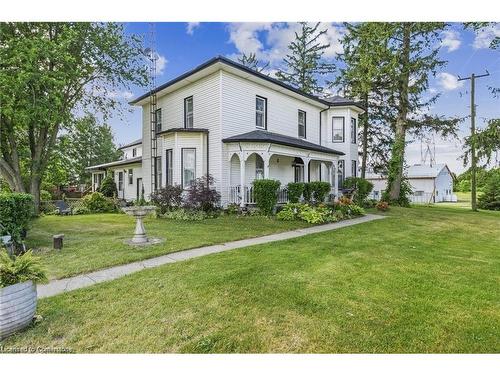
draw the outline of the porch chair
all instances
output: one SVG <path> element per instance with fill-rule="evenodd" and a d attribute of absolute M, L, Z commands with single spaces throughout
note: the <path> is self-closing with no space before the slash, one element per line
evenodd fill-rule
<path fill-rule="evenodd" d="M 56 205 L 57 214 L 60 215 L 70 215 L 72 214 L 72 210 L 70 206 L 64 201 L 63 200 L 59 200 L 54 203 L 55 207 Z"/>

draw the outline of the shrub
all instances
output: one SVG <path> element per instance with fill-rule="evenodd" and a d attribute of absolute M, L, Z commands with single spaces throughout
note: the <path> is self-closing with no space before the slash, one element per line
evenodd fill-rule
<path fill-rule="evenodd" d="M 494 210 L 496 211 L 500 210 L 500 175 L 492 175 L 487 181 L 483 189 L 483 193 L 479 196 L 478 201 L 478 207 L 482 209 L 490 210 Z"/>
<path fill-rule="evenodd" d="M 50 192 L 46 190 L 41 190 L 40 193 L 40 199 L 43 201 L 48 201 L 52 200 L 52 196 Z"/>
<path fill-rule="evenodd" d="M 166 187 L 159 189 L 151 195 L 151 201 L 158 209 L 160 214 L 164 214 L 172 210 L 180 207 L 182 203 L 182 198 L 183 188 L 179 185 L 167 185 Z"/>
<path fill-rule="evenodd" d="M 113 200 L 105 196 L 99 192 L 94 192 L 83 197 L 82 200 L 83 207 L 85 207 L 91 213 L 99 213 L 112 212 L 116 212 L 117 208 Z"/>
<path fill-rule="evenodd" d="M 72 210 L 72 214 L 75 215 L 80 215 L 89 214 L 91 213 L 89 209 L 87 207 L 83 206 L 77 206 Z"/>
<path fill-rule="evenodd" d="M 193 221 L 200 221 L 208 218 L 212 218 L 216 216 L 216 215 L 213 211 L 211 215 L 207 212 L 200 210 L 190 210 L 182 208 L 177 209 L 166 212 L 163 216 L 165 218 L 174 220 Z"/>
<path fill-rule="evenodd" d="M 0 223 L 4 229 L 0 229 L 1 235 L 11 235 L 14 243 L 19 244 L 26 235 L 27 231 L 34 216 L 34 201 L 32 195 L 23 193 L 0 193 Z"/>
<path fill-rule="evenodd" d="M 389 208 L 389 204 L 387 202 L 383 201 L 378 201 L 376 205 L 377 210 L 382 211 L 387 211 Z"/>
<path fill-rule="evenodd" d="M 205 212 L 212 212 L 220 209 L 220 195 L 213 186 L 214 184 L 214 178 L 210 175 L 206 175 L 199 178 L 197 178 L 189 189 L 185 201 L 185 207 L 191 209 L 201 210 Z"/>
<path fill-rule="evenodd" d="M 313 224 L 317 224 L 324 223 L 329 215 L 328 209 L 323 207 L 314 207 L 307 205 L 304 206 L 299 215 L 301 219 L 309 223 Z"/>
<path fill-rule="evenodd" d="M 263 214 L 267 215 L 271 215 L 273 212 L 273 210 L 277 203 L 277 196 L 278 190 L 280 186 L 280 181 L 268 179 L 262 179 L 258 180 L 254 180 L 253 185 L 253 190 L 256 204 Z"/>
<path fill-rule="evenodd" d="M 304 191 L 304 183 L 288 183 L 287 186 L 288 195 L 288 199 L 290 203 L 298 203 Z"/>
<path fill-rule="evenodd" d="M 344 182 L 344 188 L 351 188 L 355 189 L 354 197 L 353 199 L 355 203 L 359 205 L 363 205 L 363 204 L 373 189 L 373 183 L 365 179 L 357 177 L 347 177 Z"/>
<path fill-rule="evenodd" d="M 471 181 L 469 180 L 462 180 L 458 182 L 457 187 L 457 191 L 464 192 L 470 192 L 471 188 Z"/>
<path fill-rule="evenodd" d="M 238 214 L 240 210 L 240 206 L 239 205 L 235 203 L 232 203 L 228 205 L 225 211 L 226 213 L 230 215 L 234 215 Z"/>
<path fill-rule="evenodd" d="M 21 255 L 11 257 L 4 251 L 0 251 L 0 288 L 31 280 L 31 281 L 40 283 L 48 281 L 45 272 L 37 258 L 33 256 L 31 250 Z"/>
<path fill-rule="evenodd" d="M 312 186 L 309 184 L 311 183 L 304 183 L 303 192 L 303 197 L 306 202 L 311 202 L 312 200 Z"/>
<path fill-rule="evenodd" d="M 281 210 L 278 212 L 277 217 L 279 220 L 288 221 L 296 220 L 300 218 L 299 216 L 301 211 L 305 205 L 300 203 L 287 203 L 287 204 L 283 206 Z"/>
<path fill-rule="evenodd" d="M 108 174 L 102 181 L 100 186 L 98 190 L 101 193 L 106 197 L 112 198 L 113 197 L 117 195 L 117 189 L 116 184 L 111 174 Z"/>
<path fill-rule="evenodd" d="M 362 207 L 367 208 L 372 208 L 377 206 L 378 201 L 374 199 L 365 199 L 362 204 Z"/>
<path fill-rule="evenodd" d="M 312 198 L 315 202 L 320 203 L 324 202 L 326 197 L 331 190 L 331 186 L 330 183 L 326 182 L 318 181 L 312 181 L 314 182 L 309 182 Z"/>

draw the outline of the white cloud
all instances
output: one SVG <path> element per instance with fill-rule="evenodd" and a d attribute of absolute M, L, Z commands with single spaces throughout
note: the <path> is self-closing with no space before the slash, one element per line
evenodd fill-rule
<path fill-rule="evenodd" d="M 199 27 L 200 26 L 200 22 L 189 22 L 188 21 L 186 30 L 187 34 L 192 35 L 193 35 L 195 29 Z"/>
<path fill-rule="evenodd" d="M 457 50 L 460 46 L 461 45 L 460 34 L 458 31 L 454 30 L 447 30 L 442 33 L 443 38 L 441 42 L 441 46 L 447 48 L 447 51 L 450 52 Z"/>
<path fill-rule="evenodd" d="M 164 56 L 157 53 L 156 62 L 155 60 L 156 66 L 156 74 L 158 75 L 162 75 L 168 61 Z"/>
<path fill-rule="evenodd" d="M 489 48 L 491 41 L 495 38 L 500 36 L 500 23 L 496 23 L 482 29 L 476 34 L 475 39 L 473 43 L 473 48 L 480 49 Z"/>
<path fill-rule="evenodd" d="M 229 41 L 234 44 L 239 53 L 255 53 L 257 58 L 263 60 L 268 61 L 274 66 L 280 63 L 288 52 L 288 46 L 295 38 L 295 32 L 299 31 L 300 27 L 300 23 L 231 23 L 229 26 Z M 329 48 L 325 50 L 324 57 L 330 59 L 342 52 L 342 47 L 340 41 L 342 36 L 342 32 L 340 28 L 330 23 L 321 23 L 319 30 L 327 29 L 327 33 L 321 36 L 320 43 L 326 44 L 330 44 Z"/>
<path fill-rule="evenodd" d="M 449 73 L 443 72 L 444 73 L 439 73 L 437 77 L 438 81 L 438 84 L 446 91 L 450 91 L 454 90 L 463 86 L 463 81 L 458 81 L 457 77 Z"/>

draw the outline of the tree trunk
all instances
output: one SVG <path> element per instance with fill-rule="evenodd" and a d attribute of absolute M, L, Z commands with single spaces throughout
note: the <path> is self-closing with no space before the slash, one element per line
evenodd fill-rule
<path fill-rule="evenodd" d="M 35 176 L 31 178 L 30 193 L 33 195 L 34 201 L 35 214 L 38 215 L 40 211 L 40 195 L 41 179 Z"/>
<path fill-rule="evenodd" d="M 403 179 L 404 154 L 405 150 L 405 128 L 403 124 L 398 120 L 396 124 L 396 129 L 395 140 L 392 149 L 392 154 L 389 167 L 390 174 L 388 180 L 388 187 L 390 186 L 389 196 L 392 201 L 398 201 L 400 197 L 402 179 Z"/>
<path fill-rule="evenodd" d="M 400 201 L 401 185 L 403 177 L 403 172 L 405 148 L 405 142 L 407 118 L 409 107 L 410 50 L 412 23 L 403 23 L 401 55 L 401 72 L 398 83 L 398 91 L 399 97 L 398 114 L 395 123 L 395 138 L 391 154 L 391 159 L 389 163 L 389 170 L 387 190 L 389 194 L 389 199 L 396 202 Z"/>
<path fill-rule="evenodd" d="M 365 112 L 363 116 L 364 119 L 362 149 L 362 157 L 361 174 L 361 178 L 365 178 L 366 173 L 367 159 L 368 136 L 369 122 L 369 117 L 368 110 L 369 112 L 368 103 L 368 93 L 365 93 L 363 99 L 365 107 Z"/>

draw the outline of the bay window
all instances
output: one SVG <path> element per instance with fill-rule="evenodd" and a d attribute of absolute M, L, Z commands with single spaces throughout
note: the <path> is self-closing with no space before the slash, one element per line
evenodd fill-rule
<path fill-rule="evenodd" d="M 335 143 L 340 143 L 344 142 L 345 128 L 344 130 L 345 124 L 345 118 L 343 117 L 332 117 L 332 142 Z"/>
<path fill-rule="evenodd" d="M 192 148 L 183 148 L 181 158 L 182 182 L 182 187 L 185 188 L 190 187 L 193 183 L 196 177 L 196 149 Z"/>

